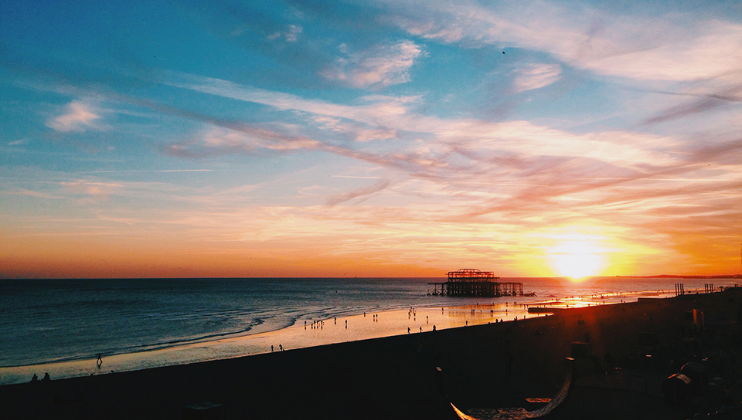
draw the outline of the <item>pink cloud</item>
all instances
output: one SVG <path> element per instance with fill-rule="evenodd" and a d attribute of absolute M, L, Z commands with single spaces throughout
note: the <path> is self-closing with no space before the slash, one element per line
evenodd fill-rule
<path fill-rule="evenodd" d="M 557 64 L 530 64 L 516 71 L 514 81 L 514 92 L 521 92 L 541 88 L 549 85 L 559 80 L 561 72 L 561 67 Z"/>
<path fill-rule="evenodd" d="M 96 123 L 101 117 L 96 112 L 95 108 L 85 102 L 77 101 L 73 101 L 66 106 L 63 114 L 57 116 L 47 121 L 47 126 L 61 132 L 83 132 L 89 129 L 100 130 L 101 126 Z"/>
<path fill-rule="evenodd" d="M 351 54 L 346 58 L 338 58 L 333 65 L 322 71 L 320 75 L 326 79 L 339 81 L 350 86 L 360 88 L 379 88 L 402 83 L 410 81 L 409 74 L 409 68 L 414 64 L 414 60 L 422 54 L 422 48 L 411 41 L 402 41 L 393 45 L 377 46 L 362 52 Z"/>

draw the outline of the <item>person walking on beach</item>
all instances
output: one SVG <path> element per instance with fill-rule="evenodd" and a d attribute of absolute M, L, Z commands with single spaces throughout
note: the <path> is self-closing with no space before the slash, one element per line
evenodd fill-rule
<path fill-rule="evenodd" d="M 408 334 L 410 334 L 410 327 L 408 327 Z"/>
<path fill-rule="evenodd" d="M 102 365 L 102 354 L 100 353 L 98 353 L 97 357 L 97 361 L 96 361 L 98 369 L 100 369 Z"/>

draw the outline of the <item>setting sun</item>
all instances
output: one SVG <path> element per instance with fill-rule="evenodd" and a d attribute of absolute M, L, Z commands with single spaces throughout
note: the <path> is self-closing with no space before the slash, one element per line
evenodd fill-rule
<path fill-rule="evenodd" d="M 566 242 L 552 248 L 550 257 L 552 260 L 552 264 L 559 275 L 569 277 L 575 280 L 598 274 L 604 265 L 604 257 L 601 255 L 602 249 L 587 242 Z"/>

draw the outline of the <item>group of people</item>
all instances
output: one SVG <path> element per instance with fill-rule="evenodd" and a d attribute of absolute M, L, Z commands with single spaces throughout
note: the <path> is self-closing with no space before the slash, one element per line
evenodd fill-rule
<path fill-rule="evenodd" d="M 34 373 L 30 382 L 34 383 L 39 382 L 48 382 L 51 380 L 48 372 L 45 372 L 43 377 L 40 381 L 35 373 Z M 100 353 L 98 354 L 97 355 L 96 364 L 98 369 L 100 370 L 103 362 L 102 361 L 102 354 Z"/>
<path fill-rule="evenodd" d="M 323 329 L 324 325 L 324 321 L 320 320 L 314 320 L 311 325 L 311 329 Z M 306 328 L 307 322 L 305 320 L 304 324 L 305 330 Z M 335 318 L 335 322 L 336 324 L 336 320 Z"/>
<path fill-rule="evenodd" d="M 432 331 L 436 331 L 436 326 L 434 325 L 433 324 Z M 421 327 L 419 327 L 419 332 L 421 333 L 423 332 L 423 328 Z M 412 333 L 411 332 L 411 328 L 409 326 L 408 328 L 408 334 Z"/>
<path fill-rule="evenodd" d="M 39 380 L 37 375 L 34 373 L 32 378 L 31 381 L 32 383 L 37 382 L 46 382 L 50 381 L 50 376 L 48 372 L 45 372 L 44 377 L 40 380 Z"/>

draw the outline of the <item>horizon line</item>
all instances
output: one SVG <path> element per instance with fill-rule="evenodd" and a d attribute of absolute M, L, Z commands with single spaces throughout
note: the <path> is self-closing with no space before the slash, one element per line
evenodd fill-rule
<path fill-rule="evenodd" d="M 351 276 L 318 276 L 296 277 L 272 276 L 228 277 L 214 277 L 204 276 L 182 277 L 0 277 L 0 281 L 5 280 L 179 280 L 193 280 L 197 279 L 210 280 L 238 280 L 261 279 L 371 279 L 378 279 L 382 280 L 395 279 L 421 279 L 448 278 L 445 275 L 441 276 L 371 276 L 365 277 Z M 616 278 L 687 278 L 691 279 L 696 278 L 742 278 L 742 273 L 738 274 L 708 275 L 682 275 L 670 274 L 648 275 L 621 275 L 587 276 L 582 278 L 576 279 L 566 276 L 501 276 L 497 279 L 553 279 L 578 280 Z"/>

